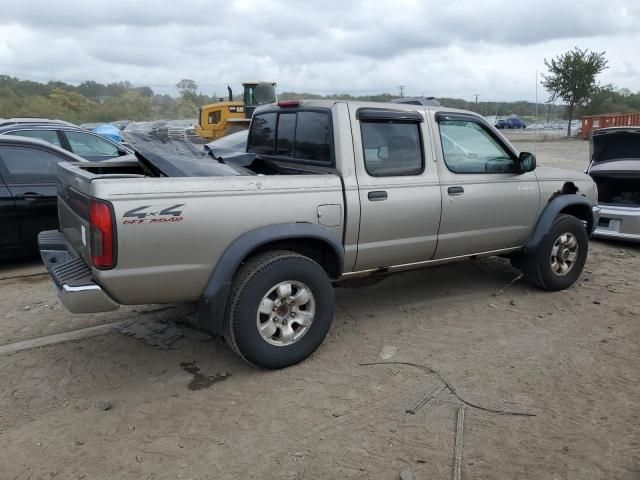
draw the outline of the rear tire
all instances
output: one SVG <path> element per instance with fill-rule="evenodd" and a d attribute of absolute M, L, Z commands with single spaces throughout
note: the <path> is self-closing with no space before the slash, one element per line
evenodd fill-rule
<path fill-rule="evenodd" d="M 334 292 L 330 279 L 322 267 L 309 258 L 290 251 L 274 251 L 256 255 L 241 266 L 235 276 L 225 318 L 224 331 L 225 340 L 234 351 L 250 364 L 269 369 L 283 368 L 300 362 L 314 352 L 322 342 L 329 330 L 334 314 Z"/>
<path fill-rule="evenodd" d="M 527 255 L 514 258 L 511 263 L 517 268 L 521 269 L 529 282 L 539 288 L 550 291 L 556 291 L 566 289 L 575 283 L 581 274 L 588 255 L 588 236 L 584 225 L 582 221 L 570 215 L 560 214 L 553 223 L 547 236 L 534 251 Z"/>

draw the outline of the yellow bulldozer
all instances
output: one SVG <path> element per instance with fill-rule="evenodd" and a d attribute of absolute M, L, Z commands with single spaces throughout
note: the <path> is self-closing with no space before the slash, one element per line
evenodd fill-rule
<path fill-rule="evenodd" d="M 205 139 L 214 140 L 234 132 L 248 128 L 253 113 L 256 107 L 276 102 L 275 82 L 243 82 L 243 101 L 234 101 L 232 89 L 228 86 L 228 100 L 202 106 L 200 110 L 198 123 L 195 127 L 196 134 Z"/>

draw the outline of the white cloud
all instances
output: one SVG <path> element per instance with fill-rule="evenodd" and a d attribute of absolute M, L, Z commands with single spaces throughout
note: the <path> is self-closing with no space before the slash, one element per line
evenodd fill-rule
<path fill-rule="evenodd" d="M 576 46 L 606 52 L 611 65 L 600 80 L 635 91 L 640 90 L 640 68 L 635 50 L 640 43 L 640 5 L 618 0 L 603 1 L 498 1 L 452 0 L 446 3 L 434 0 L 352 1 L 327 0 L 315 2 L 252 0 L 216 2 L 201 0 L 153 2 L 114 0 L 108 2 L 33 0 L 5 5 L 0 20 L 0 73 L 24 78 L 76 82 L 92 79 L 104 82 L 128 80 L 138 85 L 149 85 L 159 92 L 167 92 L 181 78 L 192 78 L 207 92 L 224 92 L 226 84 L 251 79 L 277 80 L 280 89 L 323 93 L 397 91 L 397 85 L 406 85 L 406 93 L 470 98 L 476 93 L 486 100 L 531 99 L 535 98 L 535 71 L 544 72 L 544 60 Z"/>

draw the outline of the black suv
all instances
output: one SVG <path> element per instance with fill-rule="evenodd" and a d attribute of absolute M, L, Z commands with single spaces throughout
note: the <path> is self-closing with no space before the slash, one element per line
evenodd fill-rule
<path fill-rule="evenodd" d="M 64 161 L 77 162 L 86 160 L 72 153 L 41 140 L 0 134 L 0 258 L 6 258 L 33 254 L 37 253 L 37 235 L 40 231 L 58 229 L 56 180 L 57 174 L 57 163 Z"/>
<path fill-rule="evenodd" d="M 23 121 L 12 122 L 10 119 L 0 121 L 0 135 L 10 135 L 34 138 L 43 140 L 91 161 L 99 161 L 133 153 L 124 146 L 103 137 L 97 134 L 65 122 L 59 121 L 34 120 L 33 122 Z"/>

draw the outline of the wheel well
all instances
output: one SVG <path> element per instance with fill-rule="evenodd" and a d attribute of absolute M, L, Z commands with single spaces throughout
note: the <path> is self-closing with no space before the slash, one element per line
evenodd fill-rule
<path fill-rule="evenodd" d="M 267 243 L 251 251 L 242 261 L 243 264 L 250 258 L 260 253 L 275 250 L 289 250 L 311 258 L 317 263 L 326 271 L 330 278 L 335 279 L 339 277 L 342 271 L 342 267 L 340 264 L 340 258 L 333 248 L 327 243 L 319 239 L 309 238 L 301 238 L 297 239 L 286 239 Z"/>
<path fill-rule="evenodd" d="M 589 233 L 591 230 L 593 221 L 593 217 L 591 209 L 586 205 L 576 204 L 572 204 L 563 208 L 558 214 L 564 214 L 571 215 L 585 222 L 586 222 L 588 231 Z"/>

